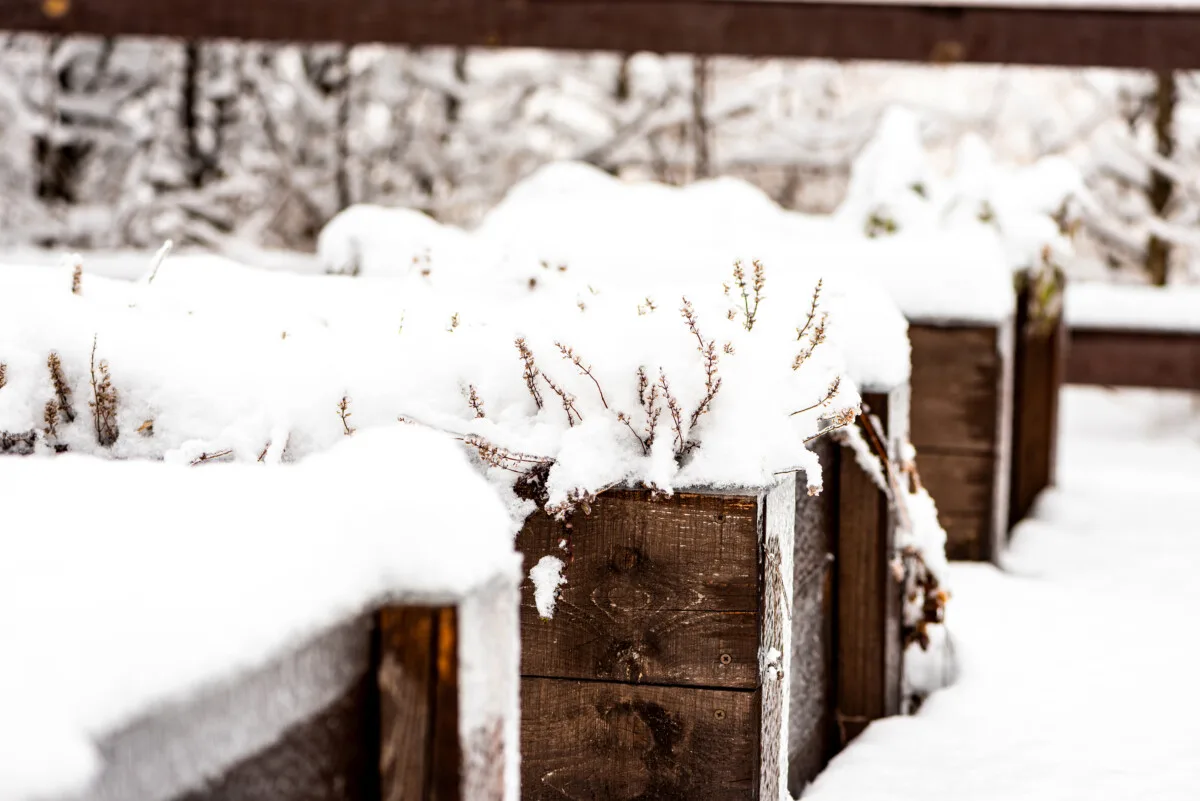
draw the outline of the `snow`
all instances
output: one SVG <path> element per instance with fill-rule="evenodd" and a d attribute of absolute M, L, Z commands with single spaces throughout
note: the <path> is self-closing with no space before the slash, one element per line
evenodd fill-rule
<path fill-rule="evenodd" d="M 1065 316 L 1069 327 L 1085 329 L 1106 329 L 1195 333 L 1200 332 L 1200 286 L 1176 286 L 1168 288 L 1140 285 L 1089 283 L 1073 283 L 1068 285 L 1065 300 Z"/>
<path fill-rule="evenodd" d="M 557 600 L 558 587 L 568 581 L 562 574 L 565 564 L 560 558 L 550 555 L 545 555 L 529 572 L 529 577 L 534 586 L 535 602 L 540 617 L 546 619 L 552 618 Z"/>
<path fill-rule="evenodd" d="M 1200 610 L 1200 590 L 1193 577 L 1200 553 L 1194 522 L 1200 514 L 1200 427 L 1194 395 L 1070 387 L 1064 391 L 1059 486 L 1041 496 L 1032 518 L 1018 526 L 1002 571 L 985 564 L 951 564 L 954 593 L 946 614 L 956 666 L 924 666 L 958 682 L 928 698 L 916 716 L 878 721 L 833 762 L 804 797 L 819 801 L 950 798 L 974 801 L 985 799 L 1152 799 L 1170 801 L 1193 798 L 1200 778 L 1200 689 L 1194 680 L 1194 622 Z"/>
<path fill-rule="evenodd" d="M 453 440 L 414 427 L 394 426 L 360 432 L 297 465 L 207 464 L 193 468 L 142 461 L 109 461 L 73 454 L 0 459 L 0 482 L 9 498 L 22 499 L 6 506 L 6 529 L 37 534 L 5 538 L 0 546 L 0 630 L 9 653 L 27 655 L 0 663 L 0 742 L 7 757 L 0 763 L 0 799 L 59 792 L 82 785 L 97 766 L 93 742 L 144 711 L 260 666 L 275 654 L 386 601 L 447 604 L 500 576 L 515 582 L 520 563 L 512 544 L 518 525 Z"/>
<path fill-rule="evenodd" d="M 643 291 L 556 286 L 557 269 L 532 266 L 549 278 L 534 292 L 523 273 L 498 271 L 486 281 L 435 264 L 430 275 L 369 279 L 297 275 L 246 268 L 221 258 L 172 256 L 151 283 L 110 281 L 84 272 L 81 295 L 71 294 L 69 270 L 0 267 L 0 289 L 25 301 L 0 321 L 0 350 L 7 365 L 8 385 L 0 394 L 0 431 L 42 431 L 45 405 L 55 396 L 45 364 L 50 352 L 59 354 L 78 420 L 60 424 L 56 442 L 76 452 L 185 461 L 228 450 L 238 460 L 298 458 L 324 450 L 341 437 L 344 427 L 334 411 L 346 397 L 353 425 L 379 425 L 403 418 L 555 463 L 546 480 L 548 508 L 569 504 L 616 482 L 645 483 L 669 492 L 673 486 L 770 487 L 779 471 L 802 469 L 819 476 L 805 442 L 842 410 L 858 406 L 858 391 L 848 378 L 827 398 L 834 379 L 847 373 L 833 316 L 828 339 L 798 371 L 792 366 L 815 330 L 796 342 L 810 304 L 791 304 L 768 290 L 751 331 L 735 299 L 724 294 L 719 280 L 683 282 L 658 293 L 655 311 L 647 310 Z M 98 359 L 107 362 L 117 392 L 119 439 L 110 449 L 99 446 L 90 422 L 92 342 Z M 708 386 L 699 339 L 680 313 L 684 297 L 690 302 L 705 349 L 711 342 L 719 386 L 708 412 L 697 414 Z M 659 388 L 660 427 L 652 448 L 642 445 L 648 423 L 637 387 L 638 368 Z M 535 360 L 540 410 L 523 377 L 515 339 L 523 336 Z M 681 409 L 678 431 L 666 409 L 663 376 Z M 480 417 L 466 400 L 473 386 L 486 413 Z M 549 382 L 574 399 L 569 416 Z M 498 483 L 512 483 L 513 471 L 495 467 Z M 579 366 L 564 357 L 558 343 L 579 355 Z M 136 433 L 150 420 L 152 436 Z"/>

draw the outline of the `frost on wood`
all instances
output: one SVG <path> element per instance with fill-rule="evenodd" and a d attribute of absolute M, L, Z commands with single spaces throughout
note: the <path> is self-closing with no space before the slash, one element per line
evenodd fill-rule
<path fill-rule="evenodd" d="M 551 555 L 547 555 L 542 557 L 536 565 L 530 569 L 529 576 L 534 586 L 535 602 L 540 618 L 549 619 L 553 617 L 557 600 L 558 588 L 568 580 L 561 574 L 566 565 L 560 558 Z"/>

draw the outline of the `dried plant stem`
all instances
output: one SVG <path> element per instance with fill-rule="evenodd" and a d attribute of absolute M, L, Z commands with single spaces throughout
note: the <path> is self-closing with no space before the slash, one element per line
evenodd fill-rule
<path fill-rule="evenodd" d="M 160 267 L 173 250 L 174 244 L 173 240 L 167 239 L 156 253 L 152 261 L 151 269 L 146 283 L 152 283 Z"/>
<path fill-rule="evenodd" d="M 81 295 L 82 268 L 82 264 L 77 262 L 74 267 L 72 278 L 72 294 L 77 295 Z"/>
<path fill-rule="evenodd" d="M 592 381 L 596 388 L 601 401 L 605 409 L 609 408 L 608 404 L 605 398 L 601 385 L 592 372 L 590 366 L 584 365 L 581 358 L 575 353 L 573 349 L 556 340 L 555 345 L 558 348 L 564 359 L 572 362 L 582 374 L 587 376 Z"/>
<path fill-rule="evenodd" d="M 73 423 L 76 418 L 75 412 L 71 403 L 71 391 L 64 374 L 60 358 L 57 353 L 52 351 L 47 358 L 47 365 L 60 410 L 67 423 Z"/>
<path fill-rule="evenodd" d="M 682 427 L 682 415 L 680 406 L 676 398 L 672 395 L 665 372 L 660 369 L 659 384 L 666 402 L 672 421 L 672 429 L 675 433 L 675 453 L 677 458 L 682 457 L 686 450 L 686 442 Z"/>
<path fill-rule="evenodd" d="M 543 398 L 538 388 L 536 380 L 540 373 L 536 365 L 532 352 L 527 345 L 524 338 L 518 337 L 514 342 L 524 366 L 523 376 L 528 390 L 535 401 L 537 409 L 541 410 L 544 406 Z"/>
<path fill-rule="evenodd" d="M 208 452 L 203 453 L 198 457 L 192 460 L 191 466 L 196 466 L 203 463 L 226 457 L 233 454 L 233 449 L 226 449 L 210 453 Z"/>
<path fill-rule="evenodd" d="M 542 373 L 541 376 L 554 393 L 559 396 L 568 420 L 569 426 L 572 427 L 578 422 L 582 422 L 582 416 L 575 406 L 575 397 L 556 384 L 548 375 Z"/>
<path fill-rule="evenodd" d="M 107 362 L 103 360 L 97 363 L 96 358 L 97 342 L 98 338 L 94 336 L 90 365 L 90 376 L 93 399 L 90 403 L 92 409 L 94 428 L 98 443 L 103 447 L 111 447 L 119 437 L 116 419 L 118 395 L 112 385 Z"/>
<path fill-rule="evenodd" d="M 339 417 L 343 423 L 344 435 L 349 436 L 353 434 L 356 430 L 355 428 L 350 426 L 347 419 L 353 415 L 349 408 L 351 400 L 348 396 L 343 396 L 340 401 L 337 408 Z"/>
<path fill-rule="evenodd" d="M 820 401 L 802 409 L 792 412 L 790 416 L 794 416 L 823 407 L 829 403 L 836 395 L 840 387 L 840 377 L 836 377 L 828 389 L 826 394 Z"/>
<path fill-rule="evenodd" d="M 7 381 L 7 367 L 6 363 L 0 362 L 0 388 L 2 388 L 6 385 Z"/>
<path fill-rule="evenodd" d="M 807 318 L 803 327 L 797 330 L 797 341 L 802 340 L 815 319 L 820 296 L 823 286 L 823 279 L 819 279 L 816 285 L 812 296 L 810 308 L 807 314 Z"/>

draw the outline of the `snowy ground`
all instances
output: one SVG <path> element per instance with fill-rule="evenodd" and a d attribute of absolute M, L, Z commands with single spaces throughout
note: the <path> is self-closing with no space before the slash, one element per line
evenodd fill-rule
<path fill-rule="evenodd" d="M 954 564 L 950 575 L 954 596 L 947 612 L 961 671 L 958 684 L 931 697 L 917 716 L 876 723 L 830 767 L 804 797 L 821 801 L 941 799 L 948 801 L 1195 799 L 1200 785 L 1200 684 L 1196 680 L 1196 620 L 1200 613 L 1200 583 L 1194 579 L 1200 560 L 1200 439 L 1196 401 L 1184 395 L 1074 388 L 1065 391 L 1058 488 L 1042 496 L 1033 518 L 1018 529 L 1003 572 L 987 566 Z"/>

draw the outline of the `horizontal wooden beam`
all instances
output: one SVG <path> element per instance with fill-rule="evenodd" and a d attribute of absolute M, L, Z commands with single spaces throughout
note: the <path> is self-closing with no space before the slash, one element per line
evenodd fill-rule
<path fill-rule="evenodd" d="M 1166 389 L 1200 390 L 1200 333 L 1181 333 L 1123 330 L 1072 329 L 1070 333 L 1066 375 L 1066 382 L 1072 384 L 1139 387 Z"/>
<path fill-rule="evenodd" d="M 130 35 L 363 43 L 380 42 L 414 45 L 541 47 L 554 49 L 671 52 L 772 57 L 810 57 L 848 60 L 871 59 L 945 63 L 958 61 L 1046 65 L 1200 69 L 1200 10 L 1115 10 L 1100 8 L 1048 8 L 886 3 L 759 2 L 752 0 L 379 0 L 70 0 L 0 0 L 0 28 L 65 34 Z"/>

